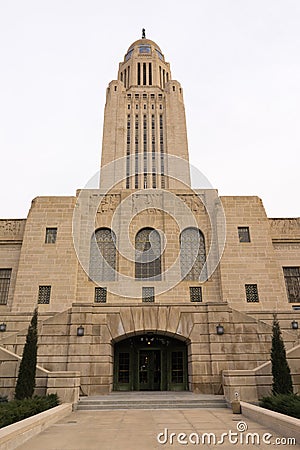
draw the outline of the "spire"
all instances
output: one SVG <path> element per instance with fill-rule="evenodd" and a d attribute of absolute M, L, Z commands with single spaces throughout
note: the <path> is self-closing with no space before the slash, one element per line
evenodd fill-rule
<path fill-rule="evenodd" d="M 142 28 L 142 39 L 145 39 L 146 38 L 145 29 L 146 28 Z"/>

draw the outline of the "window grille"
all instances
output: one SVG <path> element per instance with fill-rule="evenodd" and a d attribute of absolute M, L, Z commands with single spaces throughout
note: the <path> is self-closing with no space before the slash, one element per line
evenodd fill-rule
<path fill-rule="evenodd" d="M 95 290 L 95 295 L 94 299 L 95 303 L 105 303 L 107 299 L 107 288 L 105 287 L 96 287 Z"/>
<path fill-rule="evenodd" d="M 141 279 L 145 280 L 149 279 L 154 280 L 161 280 L 161 242 L 159 233 L 155 230 L 151 228 L 146 228 L 139 231 L 136 236 L 135 241 L 136 256 L 135 271 L 135 276 L 137 279 Z"/>
<path fill-rule="evenodd" d="M 257 284 L 246 284 L 245 287 L 246 294 L 246 298 L 247 302 L 259 302 L 259 300 Z"/>
<path fill-rule="evenodd" d="M 145 302 L 154 302 L 155 298 L 154 291 L 154 287 L 143 287 L 142 290 L 142 301 Z"/>
<path fill-rule="evenodd" d="M 115 281 L 116 259 L 116 248 L 115 244 L 116 240 L 114 232 L 108 228 L 101 228 L 96 231 L 92 237 L 91 241 L 90 262 L 90 278 L 96 281 Z"/>
<path fill-rule="evenodd" d="M 181 271 L 181 275 L 183 280 L 193 280 L 202 281 L 206 280 L 207 275 L 206 270 L 202 271 L 206 261 L 206 256 L 204 236 L 200 230 L 196 228 L 188 228 L 183 230 L 180 236 L 180 253 Z"/>
<path fill-rule="evenodd" d="M 202 290 L 201 286 L 197 286 L 199 287 L 190 287 L 190 301 L 193 302 L 202 302 Z"/>
<path fill-rule="evenodd" d="M 38 301 L 39 304 L 48 304 L 50 303 L 51 287 L 52 286 L 39 286 Z"/>

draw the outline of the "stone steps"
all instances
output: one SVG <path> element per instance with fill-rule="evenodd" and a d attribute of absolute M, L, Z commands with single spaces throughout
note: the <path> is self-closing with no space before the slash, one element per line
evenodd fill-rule
<path fill-rule="evenodd" d="M 226 408 L 227 406 L 226 402 L 223 396 L 205 395 L 199 395 L 191 393 L 155 393 L 155 394 L 140 392 L 142 393 L 114 393 L 102 396 L 92 397 L 80 397 L 76 409 L 81 411 L 88 410 L 112 410 L 143 409 L 176 409 L 205 408 Z"/>

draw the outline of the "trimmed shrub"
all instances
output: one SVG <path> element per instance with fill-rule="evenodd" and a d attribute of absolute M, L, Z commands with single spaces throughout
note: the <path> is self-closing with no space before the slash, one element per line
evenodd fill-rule
<path fill-rule="evenodd" d="M 291 377 L 290 370 L 286 356 L 285 346 L 282 338 L 280 326 L 277 317 L 274 313 L 273 328 L 272 345 L 271 352 L 272 374 L 273 378 L 272 387 L 272 395 L 283 394 L 292 394 L 293 392 L 292 378 Z"/>
<path fill-rule="evenodd" d="M 277 412 L 293 417 L 300 419 L 300 397 L 296 394 L 278 394 L 271 396 L 262 398 L 259 404 L 261 407 Z"/>
<path fill-rule="evenodd" d="M 31 398 L 20 400 L 15 400 L 8 402 L 4 402 L 0 404 L 0 428 L 1 428 L 29 417 L 59 405 L 59 402 L 57 394 L 51 394 L 42 397 L 38 396 L 35 396 Z"/>
<path fill-rule="evenodd" d="M 20 363 L 18 377 L 15 390 L 15 399 L 21 400 L 26 398 L 30 398 L 33 396 L 35 387 L 35 381 L 37 358 L 37 342 L 38 338 L 37 331 L 37 327 L 38 311 L 36 307 L 35 309 L 28 330 L 26 338 L 26 342 L 23 351 L 22 359 Z"/>

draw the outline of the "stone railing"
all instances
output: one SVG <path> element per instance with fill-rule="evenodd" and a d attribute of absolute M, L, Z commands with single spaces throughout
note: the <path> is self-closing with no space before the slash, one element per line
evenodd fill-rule
<path fill-rule="evenodd" d="M 58 396 L 61 403 L 69 403 L 76 404 L 79 398 L 80 378 L 80 372 L 76 371 L 63 371 L 51 372 L 37 365 L 36 376 L 36 384 L 35 395 L 42 395 L 56 393 Z M 0 395 L 7 395 L 9 399 L 13 398 L 21 357 L 2 347 L 0 347 Z"/>
<path fill-rule="evenodd" d="M 224 391 L 224 395 L 228 403 L 235 399 L 237 393 L 240 399 L 246 402 L 254 403 L 258 403 L 259 399 L 265 396 L 270 395 L 272 383 L 271 362 L 269 361 L 252 370 L 224 370 L 222 373 L 222 379 Z M 298 345 L 288 351 L 287 352 L 287 358 L 291 371 L 294 389 L 295 394 L 300 392 L 300 345 Z"/>

